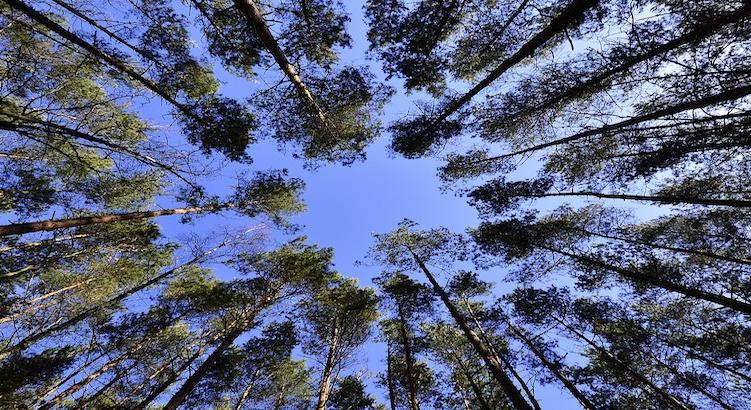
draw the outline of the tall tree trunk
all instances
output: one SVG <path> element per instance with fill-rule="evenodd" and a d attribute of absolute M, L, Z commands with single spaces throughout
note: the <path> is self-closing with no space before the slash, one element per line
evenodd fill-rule
<path fill-rule="evenodd" d="M 717 405 L 726 410 L 735 410 L 730 406 L 719 397 L 705 388 L 699 385 L 689 377 L 686 376 L 670 365 L 661 360 L 657 355 L 650 351 L 649 354 L 655 362 L 665 369 L 676 378 L 682 381 L 685 386 L 698 392 L 717 404 Z"/>
<path fill-rule="evenodd" d="M 98 369 L 90 373 L 85 377 L 79 381 L 71 385 L 59 394 L 39 407 L 40 410 L 45 410 L 50 409 L 56 406 L 64 399 L 74 394 L 110 370 L 129 359 L 133 358 L 135 354 L 143 349 L 158 335 L 178 319 L 174 319 L 169 322 L 166 327 L 155 332 L 147 335 L 137 343 L 131 346 L 124 352 L 117 357 L 104 364 Z"/>
<path fill-rule="evenodd" d="M 642 384 L 646 386 L 656 394 L 658 399 L 670 408 L 681 410 L 690 410 L 687 406 L 670 393 L 659 387 L 640 373 L 634 370 L 629 366 L 618 359 L 606 349 L 602 347 L 575 328 L 556 316 L 552 315 L 549 316 L 578 338 L 593 348 L 617 367 L 620 368 L 633 377 Z"/>
<path fill-rule="evenodd" d="M 482 339 L 491 353 L 500 359 L 506 368 L 511 373 L 515 380 L 519 383 L 535 410 L 541 410 L 541 406 L 535 397 L 532 391 L 527 384 L 508 359 L 499 353 L 495 347 L 493 342 L 487 334 L 475 314 L 469 303 L 465 300 L 464 302 L 471 319 L 472 319 L 479 332 Z"/>
<path fill-rule="evenodd" d="M 94 358 L 86 361 L 75 370 L 69 373 L 55 384 L 55 385 L 45 390 L 42 394 L 38 395 L 33 403 L 33 407 L 37 408 L 43 404 L 46 399 L 54 394 L 59 389 L 82 372 L 91 365 L 104 357 L 107 353 L 105 352 L 98 355 Z M 82 353 L 80 349 L 78 353 Z"/>
<path fill-rule="evenodd" d="M 517 410 L 532 410 L 532 406 L 525 400 L 522 394 L 504 371 L 501 362 L 498 357 L 492 354 L 487 348 L 474 331 L 470 328 L 461 314 L 451 301 L 448 296 L 427 268 L 419 256 L 408 247 L 408 250 L 420 268 L 427 278 L 453 318 L 477 353 L 482 358 L 491 374 L 501 387 L 511 403 Z"/>
<path fill-rule="evenodd" d="M 54 302 L 41 305 L 36 304 L 54 296 L 90 283 L 97 279 L 96 276 L 82 281 L 80 281 L 75 283 L 37 297 L 27 303 L 27 307 L 9 314 L 0 318 L 0 324 L 11 321 L 25 314 L 34 312 L 39 309 L 52 305 Z"/>
<path fill-rule="evenodd" d="M 337 317 L 334 322 L 332 329 L 332 335 L 326 362 L 322 374 L 316 410 L 325 410 L 331 389 L 331 380 L 336 361 L 340 335 L 339 322 Z"/>
<path fill-rule="evenodd" d="M 453 355 L 455 360 L 467 379 L 474 394 L 477 401 L 477 403 L 482 410 L 493 410 L 486 400 L 483 393 L 482 389 L 478 386 L 472 374 L 468 368 L 464 364 L 461 359 L 458 355 L 454 353 Z"/>
<path fill-rule="evenodd" d="M 235 410 L 241 410 L 242 407 L 247 400 L 255 385 L 261 373 L 261 369 L 259 369 L 254 372 L 250 382 L 248 383 L 234 407 Z"/>
<path fill-rule="evenodd" d="M 232 203 L 227 203 L 219 205 L 212 205 L 200 207 L 195 207 L 177 208 L 162 210 L 132 212 L 128 213 L 112 214 L 72 218 L 3 225 L 0 225 L 0 237 L 4 236 L 25 234 L 27 233 L 45 231 L 98 224 L 103 224 L 116 222 L 151 218 L 169 215 L 179 215 L 217 211 L 233 207 Z"/>
<path fill-rule="evenodd" d="M 484 162 L 508 158 L 530 153 L 554 146 L 566 144 L 589 137 L 614 131 L 637 125 L 644 122 L 654 120 L 687 111 L 694 110 L 721 103 L 736 100 L 751 94 L 751 85 L 746 85 L 735 88 L 727 89 L 716 94 L 712 94 L 699 99 L 679 103 L 647 113 L 635 116 L 629 119 L 595 128 L 585 130 L 577 133 L 570 136 L 539 144 L 523 149 L 518 150 L 510 153 L 488 158 L 481 160 Z"/>
<path fill-rule="evenodd" d="M 142 410 L 146 409 L 148 405 L 156 399 L 174 383 L 178 380 L 179 376 L 191 366 L 205 351 L 211 342 L 209 342 L 198 348 L 192 355 L 191 355 L 174 371 L 170 375 L 167 379 L 163 381 L 142 400 L 132 408 L 135 410 Z"/>
<path fill-rule="evenodd" d="M 751 260 L 738 258 L 695 249 L 669 246 L 660 244 L 622 236 L 618 236 L 600 233 L 581 228 L 575 227 L 571 230 L 580 232 L 587 235 L 639 245 L 650 247 L 652 248 L 690 255 L 715 259 L 735 263 L 747 265 L 751 265 Z"/>
<path fill-rule="evenodd" d="M 162 410 L 176 410 L 186 399 L 207 373 L 223 355 L 226 351 L 247 329 L 247 324 L 251 322 L 250 320 L 245 320 L 244 323 L 235 324 L 236 328 L 229 332 L 222 341 L 191 375 L 187 379 L 174 395 L 170 399 Z"/>
<path fill-rule="evenodd" d="M 577 84 L 547 98 L 542 102 L 522 110 L 518 115 L 527 115 L 552 108 L 558 104 L 588 93 L 606 80 L 619 73 L 625 72 L 639 64 L 677 49 L 680 47 L 700 41 L 729 25 L 737 22 L 747 17 L 751 6 L 748 2 L 732 13 L 713 17 L 713 19 L 703 21 L 693 29 L 669 41 L 652 46 L 642 53 L 628 58 L 616 66 L 603 71 L 582 82 Z"/>
<path fill-rule="evenodd" d="M 387 354 L 386 358 L 387 364 L 386 375 L 389 401 L 390 405 L 390 410 L 396 410 L 396 396 L 394 382 L 393 378 L 392 359 L 391 341 L 387 339 Z"/>
<path fill-rule="evenodd" d="M 297 70 L 290 62 L 271 32 L 257 4 L 254 0 L 234 0 L 235 6 L 247 20 L 259 37 L 265 48 L 273 57 L 279 67 L 301 97 L 313 112 L 313 113 L 325 126 L 327 123 L 327 119 L 325 114 L 300 76 Z"/>
<path fill-rule="evenodd" d="M 101 60 L 144 86 L 159 96 L 189 117 L 194 117 L 194 115 L 187 107 L 176 100 L 173 96 L 162 89 L 153 81 L 144 77 L 137 70 L 115 57 L 103 51 L 80 37 L 69 31 L 42 13 L 20 0 L 4 0 L 10 7 L 23 13 L 36 22 L 70 42 L 81 48 L 93 56 Z"/>
<path fill-rule="evenodd" d="M 540 248 L 562 255 L 591 266 L 597 267 L 614 272 L 629 280 L 639 283 L 644 283 L 686 296 L 714 303 L 747 315 L 751 315 L 751 304 L 750 304 L 717 294 L 701 290 L 670 282 L 655 275 L 634 270 L 615 266 L 606 263 L 598 259 L 576 254 L 545 246 L 540 246 Z"/>
<path fill-rule="evenodd" d="M 175 268 L 168 270 L 161 274 L 111 298 L 104 302 L 84 310 L 70 318 L 47 328 L 23 339 L 16 344 L 0 352 L 0 360 L 3 360 L 12 354 L 22 351 L 36 342 L 79 323 L 86 319 L 95 312 L 100 312 L 126 299 L 136 293 L 142 290 L 158 283 L 179 271 L 181 268 L 192 265 L 197 263 L 218 249 L 226 245 L 226 242 L 210 250 Z"/>
<path fill-rule="evenodd" d="M 179 170 L 172 166 L 159 161 L 132 148 L 117 144 L 107 139 L 95 136 L 82 131 L 49 121 L 45 121 L 40 119 L 16 116 L 4 112 L 3 115 L 14 119 L 15 122 L 0 120 L 0 129 L 18 132 L 22 134 L 29 135 L 34 132 L 42 132 L 52 134 L 59 134 L 78 139 L 94 143 L 105 147 L 107 151 L 116 152 L 128 156 L 144 164 L 161 169 L 183 181 L 194 189 L 199 190 L 201 189 L 193 182 L 187 179 Z M 34 124 L 35 125 L 25 124 L 23 122 Z"/>
<path fill-rule="evenodd" d="M 49 244 L 67 241 L 73 241 L 77 239 L 81 239 L 91 237 L 91 234 L 76 234 L 68 236 L 62 237 L 57 237 L 33 242 L 17 243 L 13 245 L 8 246 L 0 247 L 0 252 L 5 252 L 18 249 L 25 249 L 37 247 Z"/>
<path fill-rule="evenodd" d="M 741 208 L 747 208 L 751 207 L 751 200 L 721 199 L 717 199 L 689 197 L 680 197 L 660 195 L 643 195 L 621 194 L 606 194 L 594 191 L 579 191 L 575 192 L 556 192 L 528 195 L 524 197 L 534 198 L 557 197 L 593 197 L 607 199 L 629 200 L 653 202 L 663 204 L 686 204 L 710 206 L 717 206 Z"/>
<path fill-rule="evenodd" d="M 580 403 L 582 407 L 588 410 L 596 410 L 597 408 L 578 388 L 575 384 L 568 379 L 561 371 L 556 363 L 551 362 L 546 356 L 544 352 L 520 329 L 505 318 L 502 318 L 513 334 L 529 348 L 546 369 L 552 373 Z"/>
<path fill-rule="evenodd" d="M 405 358 L 405 362 L 407 372 L 408 396 L 410 410 L 418 410 L 420 409 L 417 397 L 417 384 L 414 372 L 414 358 L 411 347 L 411 342 L 408 335 L 406 327 L 406 321 L 403 313 L 399 307 L 399 312 L 400 330 L 403 347 Z"/>
<path fill-rule="evenodd" d="M 518 51 L 504 61 L 466 93 L 451 102 L 445 110 L 433 121 L 434 125 L 440 123 L 456 112 L 463 106 L 510 69 L 532 55 L 558 34 L 570 28 L 573 23 L 582 20 L 581 16 L 587 11 L 597 6 L 600 0 L 573 0 L 559 15 L 552 19 L 545 28 L 520 47 Z"/>

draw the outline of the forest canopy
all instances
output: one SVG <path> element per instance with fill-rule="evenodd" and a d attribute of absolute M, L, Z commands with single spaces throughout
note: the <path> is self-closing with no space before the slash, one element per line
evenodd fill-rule
<path fill-rule="evenodd" d="M 0 409 L 299 409 L 334 410 L 751 409 L 751 135 L 751 2 L 744 0 L 412 0 L 0 0 Z M 457 200 L 472 213 L 468 221 L 452 214 L 446 203 Z M 359 208 L 366 193 L 380 198 Z"/>

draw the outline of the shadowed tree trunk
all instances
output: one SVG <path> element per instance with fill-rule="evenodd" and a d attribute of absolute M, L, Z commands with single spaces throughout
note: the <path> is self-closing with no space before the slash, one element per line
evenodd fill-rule
<path fill-rule="evenodd" d="M 580 18 L 584 13 L 598 4 L 600 0 L 574 0 L 541 31 L 520 47 L 518 51 L 504 61 L 466 93 L 451 102 L 448 106 L 431 124 L 437 124 L 443 121 L 456 112 L 463 106 L 506 72 L 533 54 L 555 36 L 569 28 L 573 22 L 582 20 Z"/>
<path fill-rule="evenodd" d="M 612 76 L 626 71 L 641 63 L 670 52 L 682 46 L 700 41 L 729 25 L 735 23 L 748 16 L 751 4 L 745 3 L 742 7 L 731 13 L 716 19 L 703 22 L 692 30 L 667 42 L 653 46 L 644 52 L 630 57 L 616 66 L 603 71 L 584 81 L 559 93 L 549 97 L 539 104 L 524 109 L 517 114 L 525 115 L 550 109 L 562 102 L 576 98 L 581 95 L 586 94 Z"/>
<path fill-rule="evenodd" d="M 655 275 L 634 270 L 611 265 L 598 259 L 561 250 L 546 246 L 540 246 L 540 248 L 565 256 L 569 257 L 584 264 L 604 269 L 618 274 L 634 282 L 647 284 L 690 297 L 711 302 L 730 309 L 747 315 L 751 315 L 751 304 L 730 298 L 725 296 L 670 282 Z"/>
<path fill-rule="evenodd" d="M 719 93 L 706 96 L 695 100 L 683 102 L 648 113 L 640 115 L 615 123 L 605 125 L 601 127 L 585 130 L 567 137 L 543 143 L 506 154 L 484 159 L 477 162 L 485 162 L 508 158 L 541 150 L 547 148 L 577 141 L 585 138 L 618 130 L 645 122 L 676 114 L 742 98 L 751 94 L 751 85 L 747 85 L 725 90 Z"/>
<path fill-rule="evenodd" d="M 417 399 L 417 385 L 414 372 L 414 358 L 412 352 L 411 345 L 406 328 L 406 324 L 403 313 L 399 310 L 400 332 L 404 351 L 407 373 L 408 395 L 409 404 L 411 410 L 420 410 L 419 403 Z"/>
<path fill-rule="evenodd" d="M 504 371 L 501 362 L 498 357 L 492 354 L 480 339 L 476 333 L 470 328 L 461 314 L 451 301 L 448 296 L 427 268 L 421 259 L 408 247 L 406 247 L 420 268 L 427 278 L 455 321 L 462 331 L 469 342 L 483 360 L 496 381 L 497 381 L 514 407 L 519 410 L 532 410 L 532 406 L 525 400 L 522 394 Z"/>
<path fill-rule="evenodd" d="M 135 80 L 174 106 L 187 116 L 194 117 L 193 113 L 183 104 L 179 103 L 174 97 L 161 88 L 153 81 L 144 77 L 133 68 L 111 55 L 103 51 L 80 37 L 69 31 L 37 10 L 20 0 L 4 0 L 10 7 L 25 14 L 33 20 L 61 37 L 81 48 L 90 54 L 106 63 Z"/>
<path fill-rule="evenodd" d="M 511 323 L 508 319 L 502 318 L 512 332 L 518 339 L 524 343 L 543 365 L 549 371 L 561 382 L 572 395 L 572 396 L 578 400 L 582 407 L 588 410 L 596 410 L 597 408 L 578 388 L 573 382 L 572 382 L 562 373 L 557 365 L 549 360 L 544 353 L 523 331 Z"/>
<path fill-rule="evenodd" d="M 162 409 L 167 410 L 176 410 L 186 399 L 197 385 L 233 343 L 239 337 L 247 330 L 245 326 L 239 325 L 231 331 L 224 337 L 222 341 L 191 375 L 189 376 L 183 384 L 174 394 Z"/>
<path fill-rule="evenodd" d="M 614 356 L 608 351 L 593 341 L 591 338 L 587 337 L 581 332 L 561 319 L 553 315 L 549 316 L 581 340 L 593 348 L 617 367 L 623 370 L 654 392 L 657 396 L 667 407 L 682 410 L 690 410 L 686 405 L 671 394 L 653 383 L 643 375 L 632 369 Z"/>
<path fill-rule="evenodd" d="M 392 361 L 391 342 L 387 340 L 387 355 L 386 359 L 387 363 L 386 375 L 390 407 L 390 410 L 396 410 L 396 396 L 393 378 L 392 369 Z"/>
<path fill-rule="evenodd" d="M 459 356 L 453 353 L 454 359 L 458 365 L 461 369 L 468 381 L 477 401 L 477 403 L 482 410 L 493 410 L 484 397 L 482 390 L 477 384 L 472 374 L 468 368 L 464 364 Z"/>

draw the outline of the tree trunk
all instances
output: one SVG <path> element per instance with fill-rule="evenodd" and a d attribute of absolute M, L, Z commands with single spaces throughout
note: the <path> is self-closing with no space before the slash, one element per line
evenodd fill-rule
<path fill-rule="evenodd" d="M 53 238 L 39 241 L 22 243 L 17 243 L 10 246 L 0 247 L 0 252 L 5 252 L 17 249 L 23 249 L 32 248 L 54 243 L 66 241 L 72 241 L 77 239 L 87 238 L 93 236 L 90 234 L 76 234 L 71 236 Z"/>
<path fill-rule="evenodd" d="M 194 117 L 194 114 L 184 105 L 180 103 L 171 95 L 159 87 L 156 83 L 140 74 L 136 70 L 120 60 L 96 47 L 82 38 L 69 31 L 37 10 L 28 5 L 24 2 L 19 0 L 4 0 L 10 7 L 23 13 L 39 24 L 79 47 L 95 57 L 103 61 L 141 84 L 174 106 L 184 114 L 190 117 Z"/>
<path fill-rule="evenodd" d="M 514 378 L 520 385 L 524 391 L 526 396 L 530 401 L 535 410 L 541 410 L 541 407 L 530 388 L 508 359 L 500 354 L 495 347 L 493 341 L 489 338 L 480 322 L 475 315 L 469 303 L 465 300 L 465 305 L 480 334 L 482 340 L 483 340 L 491 354 L 492 354 L 499 358 Z"/>
<path fill-rule="evenodd" d="M 240 410 L 252 391 L 255 384 L 261 373 L 261 369 L 255 371 L 251 380 L 248 384 L 243 391 L 234 408 L 236 410 Z"/>
<path fill-rule="evenodd" d="M 77 382 L 71 385 L 58 395 L 39 407 L 40 410 L 47 410 L 56 406 L 64 399 L 74 394 L 107 372 L 121 363 L 131 358 L 141 350 L 159 334 L 161 333 L 161 329 L 159 331 L 145 336 L 142 340 L 130 347 L 122 354 L 106 363 L 98 369 Z"/>
<path fill-rule="evenodd" d="M 410 410 L 420 410 L 419 403 L 417 399 L 417 385 L 414 372 L 414 358 L 411 349 L 411 345 L 406 328 L 406 321 L 400 307 L 399 311 L 400 331 L 404 352 L 407 372 L 408 396 Z"/>
<path fill-rule="evenodd" d="M 458 355 L 454 353 L 453 355 L 455 360 L 467 379 L 468 382 L 476 398 L 478 404 L 482 410 L 493 410 L 492 408 L 485 399 L 481 388 L 477 384 L 468 368 L 463 364 L 461 359 Z"/>
<path fill-rule="evenodd" d="M 669 407 L 681 410 L 690 410 L 687 406 L 675 397 L 663 389 L 657 386 L 643 375 L 637 372 L 622 362 L 605 349 L 576 329 L 568 324 L 564 321 L 556 316 L 551 315 L 549 316 L 577 337 L 593 348 L 618 367 L 622 369 L 648 388 L 656 393 L 660 400 Z"/>
<path fill-rule="evenodd" d="M 98 224 L 103 224 L 116 222 L 151 218 L 169 215 L 177 215 L 217 211 L 234 206 L 229 203 L 218 205 L 213 205 L 198 207 L 175 208 L 171 209 L 150 211 L 144 211 L 116 214 L 111 214 L 92 216 L 22 223 L 4 225 L 0 225 L 0 237 L 4 236 L 24 234 L 34 232 L 45 231 Z"/>
<path fill-rule="evenodd" d="M 391 361 L 392 363 L 391 341 L 387 339 L 387 355 L 386 359 L 387 363 L 386 376 L 387 380 L 388 392 L 390 406 L 390 410 L 396 410 L 396 396 L 394 383 L 393 378 Z"/>
<path fill-rule="evenodd" d="M 521 46 L 519 50 L 500 64 L 470 90 L 458 98 L 452 101 L 448 106 L 432 123 L 434 125 L 441 123 L 467 103 L 502 75 L 525 59 L 532 55 L 556 35 L 566 30 L 576 21 L 581 21 L 580 17 L 588 10 L 597 6 L 600 0 L 573 0 L 559 15 L 552 19 L 546 27 Z"/>
<path fill-rule="evenodd" d="M 696 383 L 688 377 L 687 377 L 676 369 L 663 361 L 652 352 L 649 352 L 649 354 L 655 362 L 664 368 L 675 377 L 682 381 L 686 386 L 698 392 L 717 404 L 717 405 L 726 410 L 735 410 L 716 395 Z"/>
<path fill-rule="evenodd" d="M 337 351 L 339 342 L 340 329 L 339 328 L 338 319 L 335 319 L 332 330 L 332 336 L 326 362 L 322 374 L 321 383 L 319 389 L 318 402 L 317 400 L 316 410 L 325 410 L 330 393 L 331 387 L 331 380 L 334 368 L 336 364 Z"/>
<path fill-rule="evenodd" d="M 747 315 L 751 315 L 751 304 L 713 293 L 670 282 L 653 275 L 640 272 L 635 270 L 623 268 L 611 265 L 597 259 L 560 250 L 545 246 L 540 246 L 540 248 L 568 257 L 585 264 L 597 267 L 614 272 L 631 281 L 644 283 L 690 297 L 710 302 Z"/>
<path fill-rule="evenodd" d="M 637 245 L 641 245 L 657 249 L 690 255 L 715 259 L 735 263 L 747 265 L 751 265 L 751 260 L 737 258 L 699 250 L 675 247 L 630 238 L 621 236 L 617 236 L 605 234 L 587 230 L 582 228 L 575 227 L 571 229 L 580 232 L 590 236 L 592 236 L 629 243 Z"/>
<path fill-rule="evenodd" d="M 187 370 L 205 351 L 210 343 L 207 343 L 198 349 L 165 380 L 161 383 L 141 401 L 132 408 L 135 410 L 143 410 L 153 401 L 157 398 L 173 384 L 185 370 Z"/>
<path fill-rule="evenodd" d="M 663 204 L 686 204 L 710 206 L 723 206 L 739 208 L 747 208 L 751 207 L 751 200 L 721 199 L 678 197 L 659 195 L 642 195 L 620 194 L 606 194 L 593 191 L 580 191 L 576 192 L 560 192 L 529 195 L 524 197 L 536 198 L 555 197 L 587 197 L 589 196 L 598 198 L 611 199 L 645 201 Z"/>
<path fill-rule="evenodd" d="M 588 410 L 596 410 L 597 408 L 578 388 L 575 384 L 568 379 L 560 370 L 557 365 L 551 362 L 545 355 L 523 331 L 504 318 L 502 318 L 512 332 L 527 346 L 543 365 L 547 369 L 555 376 L 580 403 L 582 407 Z"/>
<path fill-rule="evenodd" d="M 76 315 L 60 323 L 53 325 L 42 331 L 26 337 L 13 346 L 0 353 L 0 360 L 3 360 L 14 353 L 22 351 L 34 343 L 47 337 L 55 333 L 66 329 L 88 318 L 93 313 L 98 312 L 124 300 L 136 293 L 144 289 L 156 284 L 179 271 L 182 268 L 197 263 L 227 243 L 222 243 L 216 247 L 194 258 L 190 261 L 167 271 L 139 285 L 113 297 L 98 305 L 91 307 Z"/>
<path fill-rule="evenodd" d="M 532 406 L 526 401 L 521 393 L 506 374 L 498 357 L 492 354 L 482 342 L 475 332 L 470 328 L 461 314 L 451 301 L 448 296 L 427 268 L 421 259 L 408 247 L 410 253 L 441 299 L 456 323 L 461 329 L 467 339 L 485 363 L 491 374 L 499 384 L 514 407 L 519 410 L 532 410 Z"/>
<path fill-rule="evenodd" d="M 325 125 L 328 123 L 324 112 L 318 104 L 310 91 L 303 81 L 295 67 L 291 64 L 271 32 L 258 6 L 254 0 L 234 0 L 235 6 L 247 20 L 259 37 L 265 48 L 273 57 L 277 64 L 301 97 L 313 112 L 314 115 Z"/>
<path fill-rule="evenodd" d="M 33 312 L 41 308 L 47 307 L 54 303 L 54 302 L 42 305 L 34 305 L 37 303 L 64 292 L 75 289 L 92 282 L 98 278 L 94 277 L 81 281 L 75 283 L 37 297 L 25 304 L 27 307 L 0 318 L 0 324 L 13 320 L 21 315 Z"/>
<path fill-rule="evenodd" d="M 629 119 L 595 128 L 582 131 L 570 136 L 539 144 L 534 146 L 498 156 L 484 159 L 483 162 L 491 161 L 508 158 L 541 150 L 547 148 L 580 140 L 589 137 L 602 134 L 632 126 L 648 121 L 655 120 L 660 118 L 725 102 L 739 99 L 751 94 L 751 86 L 748 85 L 730 89 L 695 100 L 683 102 L 654 111 L 649 113 L 638 115 Z"/>
<path fill-rule="evenodd" d="M 739 21 L 748 15 L 750 7 L 749 3 L 745 3 L 741 8 L 729 14 L 721 16 L 713 20 L 705 21 L 690 31 L 672 40 L 653 46 L 643 53 L 631 57 L 616 66 L 601 72 L 574 87 L 570 87 L 534 106 L 522 110 L 517 114 L 523 116 L 549 109 L 560 103 L 588 93 L 603 82 L 614 75 L 628 70 L 643 62 L 667 53 L 685 45 L 697 42 L 715 33 L 726 26 Z"/>
<path fill-rule="evenodd" d="M 178 390 L 170 399 L 162 410 L 175 410 L 181 405 L 207 373 L 221 357 L 229 347 L 233 345 L 234 341 L 247 330 L 242 324 L 238 324 L 236 328 L 227 334 L 220 344 L 214 350 L 188 378 Z"/>

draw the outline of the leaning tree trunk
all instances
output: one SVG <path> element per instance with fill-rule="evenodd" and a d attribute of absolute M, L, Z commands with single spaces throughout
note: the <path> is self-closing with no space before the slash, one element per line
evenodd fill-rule
<path fill-rule="evenodd" d="M 538 144 L 533 146 L 497 156 L 483 159 L 482 161 L 485 162 L 508 158 L 530 153 L 544 149 L 573 142 L 591 137 L 625 129 L 625 128 L 635 126 L 645 122 L 655 120 L 688 111 L 691 111 L 714 105 L 739 99 L 748 96 L 751 92 L 751 85 L 748 85 L 724 90 L 716 94 L 713 94 L 694 100 L 682 102 L 647 113 L 635 116 L 629 119 L 595 128 L 587 129 L 570 136 Z"/>
<path fill-rule="evenodd" d="M 394 382 L 393 378 L 392 361 L 391 342 L 389 339 L 387 342 L 387 355 L 386 359 L 387 363 L 386 375 L 387 381 L 388 391 L 390 407 L 390 410 L 396 410 L 396 396 Z"/>
<path fill-rule="evenodd" d="M 552 108 L 561 103 L 592 92 L 597 87 L 601 87 L 604 82 L 619 73 L 626 72 L 641 63 L 668 53 L 686 45 L 698 42 L 704 39 L 731 24 L 735 23 L 748 16 L 751 3 L 746 2 L 743 6 L 731 13 L 723 15 L 713 19 L 703 21 L 691 30 L 675 38 L 664 43 L 651 46 L 643 53 L 634 55 L 624 60 L 616 66 L 607 69 L 574 86 L 565 88 L 560 92 L 549 97 L 542 102 L 527 108 L 517 114 L 522 115 L 528 115 Z"/>
<path fill-rule="evenodd" d="M 420 409 L 417 397 L 417 384 L 414 372 L 414 357 L 412 351 L 411 346 L 406 327 L 406 321 L 400 308 L 399 316 L 401 337 L 404 351 L 407 374 L 407 387 L 410 410 L 418 410 Z"/>
<path fill-rule="evenodd" d="M 178 390 L 170 399 L 162 410 L 176 410 L 187 398 L 197 385 L 233 343 L 239 337 L 246 331 L 246 326 L 238 325 L 235 329 L 228 333 L 222 341 L 191 375 L 188 378 Z"/>
<path fill-rule="evenodd" d="M 323 370 L 316 409 L 317 410 L 325 410 L 331 390 L 331 381 L 336 361 L 340 335 L 339 321 L 337 317 L 334 322 L 332 330 L 332 336 L 326 362 Z"/>
<path fill-rule="evenodd" d="M 477 401 L 478 406 L 483 410 L 493 410 L 485 398 L 482 390 L 478 385 L 469 369 L 462 362 L 462 360 L 457 354 L 453 353 L 454 359 L 464 374 L 474 394 Z"/>
<path fill-rule="evenodd" d="M 500 359 L 504 365 L 511 373 L 515 380 L 519 383 L 535 410 L 541 410 L 541 407 L 538 402 L 533 393 L 521 376 L 516 370 L 508 359 L 499 354 L 495 347 L 493 342 L 486 333 L 483 327 L 475 315 L 469 303 L 465 299 L 465 305 L 469 314 L 480 334 L 481 339 L 485 342 L 490 353 L 494 355 Z"/>
<path fill-rule="evenodd" d="M 174 106 L 184 114 L 190 117 L 195 117 L 194 113 L 191 112 L 187 106 L 177 101 L 173 95 L 160 87 L 158 84 L 142 75 L 134 68 L 130 66 L 116 57 L 104 51 L 68 30 L 39 11 L 33 8 L 21 0 L 4 0 L 10 7 L 23 13 L 42 26 L 46 28 L 95 57 L 111 66 L 144 86 Z"/>
<path fill-rule="evenodd" d="M 560 33 L 566 30 L 576 21 L 581 21 L 581 16 L 587 11 L 597 6 L 600 0 L 573 0 L 559 15 L 552 19 L 546 27 L 521 46 L 518 51 L 504 61 L 466 93 L 451 102 L 432 124 L 437 124 L 443 121 L 453 114 L 505 73 L 525 59 L 533 54 L 550 40 Z"/>
<path fill-rule="evenodd" d="M 57 332 L 64 330 L 81 322 L 93 314 L 109 308 L 126 299 L 136 293 L 158 283 L 179 271 L 183 267 L 195 264 L 227 243 L 222 243 L 216 247 L 175 268 L 168 270 L 161 274 L 111 298 L 104 302 L 84 310 L 84 311 L 66 320 L 27 337 L 23 339 L 16 344 L 0 352 L 0 360 L 3 360 L 12 354 L 22 351 L 30 346 L 34 343 L 43 339 Z"/>
<path fill-rule="evenodd" d="M 640 373 L 634 370 L 629 366 L 617 358 L 606 349 L 598 344 L 578 330 L 568 324 L 563 320 L 553 315 L 549 316 L 581 340 L 593 348 L 618 368 L 622 369 L 632 377 L 647 387 L 655 393 L 659 401 L 663 402 L 667 407 L 682 410 L 690 410 L 687 406 L 670 393 L 656 385 Z"/>
<path fill-rule="evenodd" d="M 313 113 L 323 124 L 327 123 L 326 115 L 316 101 L 306 84 L 304 83 L 297 70 L 290 62 L 271 32 L 255 0 L 234 0 L 235 7 L 240 11 L 254 30 L 263 44 L 264 48 L 273 56 L 274 60 Z"/>
<path fill-rule="evenodd" d="M 255 371 L 250 381 L 247 385 L 243 391 L 234 408 L 236 410 L 241 410 L 242 407 L 247 400 L 261 374 L 261 369 Z"/>
<path fill-rule="evenodd" d="M 547 358 L 542 350 L 520 329 L 514 325 L 509 320 L 502 318 L 509 328 L 532 352 L 548 371 L 552 373 L 580 403 L 582 407 L 588 410 L 596 410 L 597 406 L 593 403 L 579 390 L 577 386 L 564 375 L 557 364 L 552 362 Z"/>
<path fill-rule="evenodd" d="M 53 220 L 40 221 L 34 222 L 0 225 L 0 237 L 12 235 L 17 235 L 36 232 L 84 226 L 90 225 L 151 218 L 169 215 L 177 215 L 217 211 L 234 206 L 230 203 L 226 203 L 221 205 L 212 205 L 200 207 L 195 207 L 177 208 L 162 210 L 133 212 L 127 213 L 101 215 Z"/>
<path fill-rule="evenodd" d="M 418 255 L 408 248 L 410 253 L 417 263 L 420 268 L 427 278 L 457 324 L 461 329 L 467 339 L 481 358 L 482 358 L 491 374 L 499 384 L 514 407 L 519 410 L 532 410 L 532 406 L 525 400 L 523 396 L 503 369 L 500 359 L 496 356 L 492 354 L 480 339 L 478 335 L 470 328 L 461 314 L 451 301 L 448 296 L 427 268 Z"/>
<path fill-rule="evenodd" d="M 655 275 L 634 270 L 611 265 L 597 259 L 560 250 L 550 247 L 542 246 L 540 248 L 568 257 L 585 264 L 614 272 L 634 282 L 647 284 L 690 297 L 713 303 L 747 315 L 751 315 L 751 304 L 736 300 L 722 295 L 701 290 L 674 283 L 661 278 Z"/>

